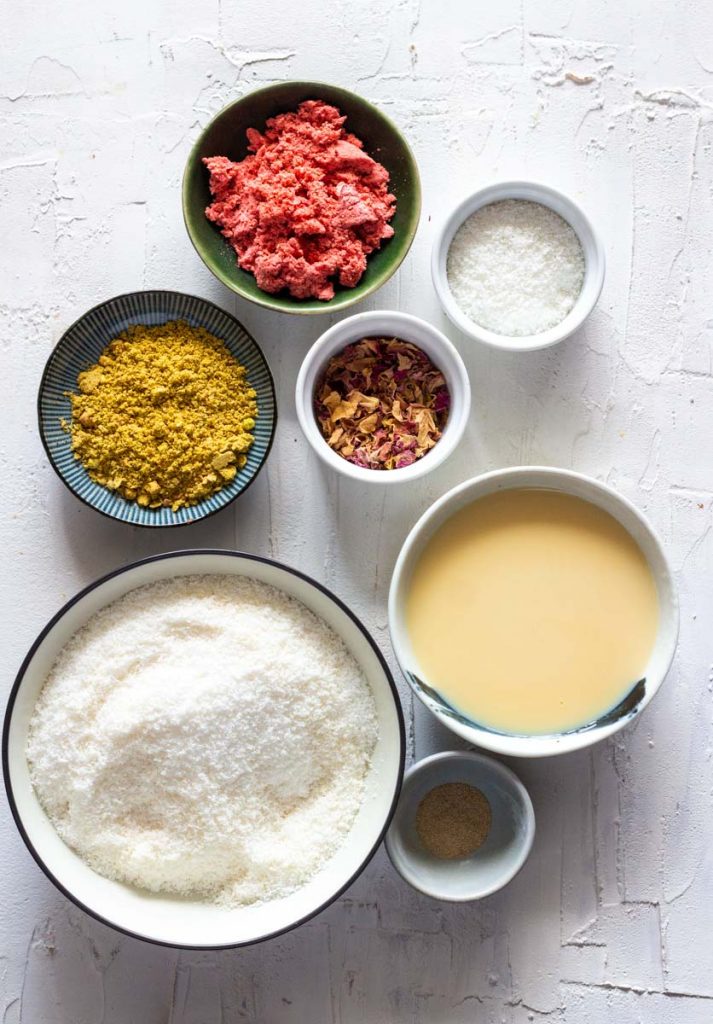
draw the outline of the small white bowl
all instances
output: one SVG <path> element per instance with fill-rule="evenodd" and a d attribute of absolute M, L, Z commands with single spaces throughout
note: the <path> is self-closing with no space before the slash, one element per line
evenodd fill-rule
<path fill-rule="evenodd" d="M 306 921 L 332 902 L 361 872 L 379 845 L 392 815 L 400 787 L 405 751 L 403 717 L 396 688 L 378 647 L 355 616 L 322 585 L 293 569 L 258 556 L 220 550 L 191 550 L 150 557 L 106 575 L 71 599 L 40 633 L 22 665 L 9 698 L 3 735 L 3 768 L 8 799 L 18 830 L 41 869 L 65 896 L 103 923 L 138 938 L 163 945 L 194 949 L 214 949 L 249 944 L 280 934 Z M 96 613 L 134 588 L 161 580 L 202 573 L 247 576 L 276 587 L 300 601 L 338 633 L 362 669 L 374 696 L 380 734 L 365 777 L 364 799 L 343 845 L 304 886 L 283 898 L 235 909 L 217 904 L 153 894 L 96 874 L 59 836 L 39 803 L 31 782 L 26 755 L 26 739 L 35 704 L 54 661 L 68 640 Z"/>
<path fill-rule="evenodd" d="M 594 308 L 602 289 L 605 270 L 605 256 L 602 244 L 582 208 L 570 197 L 546 185 L 525 181 L 509 181 L 492 184 L 477 191 L 458 204 L 439 229 L 433 245 L 431 267 L 433 283 L 441 303 L 450 320 L 465 334 L 476 340 L 496 348 L 515 351 L 530 351 L 546 348 L 561 342 L 579 328 Z M 529 336 L 511 336 L 498 334 L 479 325 L 469 318 L 457 303 L 451 292 L 447 275 L 447 257 L 453 237 L 465 220 L 482 207 L 506 199 L 528 200 L 550 208 L 568 222 L 579 238 L 585 259 L 585 273 L 580 295 L 568 315 L 559 323 L 545 331 Z"/>
<path fill-rule="evenodd" d="M 368 483 L 391 484 L 419 478 L 444 462 L 457 446 L 463 435 L 469 415 L 471 395 L 469 379 L 463 360 L 451 342 L 437 329 L 425 321 L 409 314 L 386 310 L 361 313 L 342 320 L 324 333 L 306 354 L 299 372 L 296 385 L 296 407 L 298 419 L 305 437 L 321 460 L 335 470 L 350 478 Z M 397 337 L 412 343 L 425 352 L 444 375 L 450 394 L 451 404 L 449 414 L 442 436 L 433 448 L 410 466 L 388 470 L 374 470 L 354 465 L 331 449 L 323 436 L 314 412 L 314 397 L 317 386 L 330 358 L 350 344 L 364 337 Z"/>
<path fill-rule="evenodd" d="M 416 694 L 444 725 L 470 743 L 503 755 L 530 757 L 550 756 L 587 747 L 618 731 L 640 714 L 657 692 L 666 676 L 674 656 L 678 636 L 679 616 L 678 601 L 670 567 L 658 536 L 643 514 L 629 501 L 605 484 L 576 472 L 546 467 L 519 467 L 486 473 L 456 486 L 434 503 L 413 526 L 401 549 L 393 572 L 388 603 L 389 626 L 393 648 L 403 673 Z M 620 522 L 639 545 L 653 574 L 659 600 L 659 624 L 656 639 L 641 680 L 615 709 L 602 715 L 598 721 L 567 732 L 548 735 L 517 735 L 497 732 L 470 720 L 444 701 L 422 672 L 410 641 L 405 612 L 411 575 L 427 543 L 444 522 L 460 509 L 489 494 L 510 488 L 534 488 L 554 490 L 573 495 L 600 507 Z"/>
<path fill-rule="evenodd" d="M 512 880 L 524 864 L 531 850 L 535 833 L 535 817 L 531 800 L 525 787 L 509 768 L 489 757 L 473 752 L 443 752 L 428 757 L 413 765 L 406 773 L 396 813 L 386 837 L 385 845 L 393 865 L 407 882 L 416 889 L 436 899 L 455 902 L 480 899 L 502 888 Z M 485 843 L 469 857 L 444 861 L 436 858 L 423 847 L 415 827 L 416 811 L 421 801 L 430 790 L 442 784 L 459 782 L 478 787 L 488 800 L 493 814 L 491 828 Z"/>

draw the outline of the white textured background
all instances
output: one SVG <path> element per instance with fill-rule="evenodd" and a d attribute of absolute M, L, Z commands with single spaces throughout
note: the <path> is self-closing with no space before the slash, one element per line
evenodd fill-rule
<path fill-rule="evenodd" d="M 233 546 L 274 556 L 322 578 L 361 614 L 388 652 L 385 597 L 399 543 L 418 514 L 450 486 L 482 470 L 527 462 L 573 467 L 609 481 L 648 513 L 669 546 L 682 597 L 682 636 L 676 664 L 663 691 L 633 729 L 588 753 L 518 766 L 534 797 L 539 832 L 530 861 L 509 889 L 479 904 L 447 907 L 414 893 L 394 874 L 383 852 L 340 902 L 295 933 L 249 950 L 200 955 L 166 951 L 122 937 L 83 915 L 55 891 L 27 854 L 3 805 L 0 827 L 0 1010 L 4 1024 L 144 1024 L 487 1022 L 709 1024 L 713 1019 L 713 668 L 712 664 L 713 342 L 713 7 L 705 0 L 397 0 L 262 0 L 73 0 L 4 0 L 0 73 L 0 241 L 4 270 L 0 294 L 4 394 L 1 636 L 5 690 L 35 634 L 65 598 L 98 575 L 138 556 L 182 546 Z M 400 490 L 361 490 L 322 471 L 299 436 L 291 393 L 301 357 L 330 319 L 275 316 L 237 300 L 210 277 L 186 240 L 178 186 L 190 143 L 221 105 L 264 82 L 299 77 L 333 81 L 361 92 L 397 120 L 415 149 L 424 185 L 423 219 L 414 247 L 397 277 L 360 308 L 401 307 L 443 326 L 461 350 L 472 376 L 474 411 L 463 451 L 425 481 Z M 205 295 L 237 314 L 262 345 L 277 377 L 281 421 L 267 470 L 238 504 L 204 524 L 169 533 L 141 532 L 106 521 L 74 500 L 50 471 L 36 434 L 35 394 L 44 360 L 66 326 L 97 300 L 141 287 L 169 287 Z M 481 351 L 446 325 L 427 275 L 433 225 L 461 195 L 494 176 L 532 176 L 569 190 L 586 206 L 606 241 L 608 273 L 599 307 L 579 336 L 544 354 L 511 356 Z M 403 691 L 412 757 L 454 744 Z"/>

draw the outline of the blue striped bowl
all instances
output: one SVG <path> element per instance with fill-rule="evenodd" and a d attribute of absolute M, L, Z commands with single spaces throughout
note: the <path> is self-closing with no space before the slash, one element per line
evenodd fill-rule
<path fill-rule="evenodd" d="M 139 291 L 109 299 L 87 312 L 65 332 L 50 356 L 41 379 L 38 397 L 38 412 L 40 436 L 53 468 L 75 496 L 102 514 L 136 526 L 167 527 L 184 525 L 203 519 L 228 505 L 251 484 L 268 456 L 274 436 L 277 416 L 274 386 L 270 369 L 257 343 L 234 317 L 205 299 L 171 291 Z M 95 363 L 108 343 L 132 324 L 158 325 L 174 319 L 183 319 L 192 325 L 204 328 L 223 340 L 236 359 L 246 368 L 250 383 L 257 393 L 258 412 L 253 443 L 247 455 L 247 463 L 228 484 L 213 495 L 197 504 L 174 512 L 169 508 L 149 509 L 127 500 L 93 481 L 71 450 L 70 435 L 61 428 L 61 419 L 71 419 L 71 405 L 67 393 L 76 391 L 78 374 Z"/>

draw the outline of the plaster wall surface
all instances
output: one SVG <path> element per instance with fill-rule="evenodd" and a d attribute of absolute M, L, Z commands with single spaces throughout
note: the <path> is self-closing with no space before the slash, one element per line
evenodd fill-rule
<path fill-rule="evenodd" d="M 168 951 L 125 938 L 88 918 L 56 892 L 27 854 L 4 803 L 0 811 L 0 1016 L 5 1024 L 280 1024 L 334 1021 L 340 1024 L 522 1024 L 543 1019 L 558 1024 L 709 1024 L 713 1019 L 713 654 L 711 641 L 713 546 L 713 7 L 702 0 L 449 0 L 334 0 L 330 3 L 244 0 L 76 0 L 66 4 L 4 0 L 0 84 L 0 237 L 3 241 L 0 326 L 5 419 L 0 457 L 4 492 L 0 516 L 2 688 L 6 692 L 33 637 L 66 598 L 102 573 L 149 553 L 193 546 L 234 547 L 273 556 L 320 578 L 357 610 L 391 659 L 385 605 L 392 564 L 411 523 L 448 487 L 483 470 L 526 463 L 570 467 L 610 482 L 646 512 L 660 532 L 673 561 L 683 610 L 677 662 L 663 690 L 634 727 L 588 752 L 516 766 L 534 799 L 539 831 L 531 859 L 509 888 L 479 904 L 450 907 L 414 893 L 395 875 L 382 849 L 357 883 L 332 908 L 294 933 L 251 949 L 207 954 Z M 334 318 L 275 315 L 238 300 L 211 277 L 191 248 L 180 215 L 180 179 L 191 142 L 221 105 L 259 85 L 290 77 L 331 81 L 359 91 L 393 117 L 411 141 L 423 175 L 424 213 L 414 247 L 398 275 L 357 309 L 400 307 L 442 326 L 460 349 L 473 379 L 473 413 L 460 452 L 425 480 L 403 488 L 361 488 L 326 471 L 308 449 L 296 423 L 292 387 L 304 352 Z M 237 315 L 262 345 L 276 377 L 281 419 L 267 469 L 239 503 L 203 524 L 172 532 L 139 531 L 109 522 L 78 503 L 52 474 L 39 442 L 35 420 L 36 389 L 46 357 L 68 323 L 104 297 L 143 287 L 169 287 L 206 296 Z M 552 183 L 581 201 L 603 236 L 609 265 L 600 304 L 578 335 L 551 351 L 521 355 L 482 350 L 447 324 L 430 285 L 429 257 L 435 226 L 461 196 L 489 179 L 525 176 Z M 412 699 L 401 678 L 410 759 L 457 745 Z"/>

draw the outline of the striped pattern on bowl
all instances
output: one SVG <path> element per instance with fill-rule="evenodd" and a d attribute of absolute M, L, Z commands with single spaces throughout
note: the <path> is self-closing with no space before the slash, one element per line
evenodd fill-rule
<path fill-rule="evenodd" d="M 207 517 L 225 507 L 247 488 L 260 470 L 270 451 L 276 424 L 276 402 L 272 375 L 259 346 L 235 318 L 207 300 L 177 292 L 157 290 L 134 292 L 107 300 L 87 312 L 64 333 L 47 362 L 39 388 L 38 411 L 40 435 L 52 466 L 69 489 L 81 500 L 104 515 L 138 526 L 165 527 L 185 525 Z M 132 324 L 158 325 L 177 319 L 204 328 L 223 340 L 236 359 L 246 368 L 250 384 L 257 392 L 258 413 L 253 443 L 247 455 L 247 463 L 225 487 L 197 504 L 174 512 L 169 508 L 149 509 L 127 500 L 92 480 L 83 466 L 72 454 L 69 433 L 62 429 L 61 420 L 71 419 L 71 404 L 67 393 L 76 391 L 78 374 L 97 361 L 106 345 Z"/>

